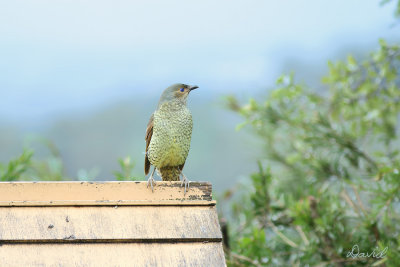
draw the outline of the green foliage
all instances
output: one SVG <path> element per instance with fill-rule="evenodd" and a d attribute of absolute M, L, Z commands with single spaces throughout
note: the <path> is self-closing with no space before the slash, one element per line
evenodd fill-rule
<path fill-rule="evenodd" d="M 58 151 L 52 143 L 48 141 L 43 142 L 50 153 L 50 155 L 43 159 L 34 159 L 34 154 L 33 150 L 29 149 L 25 149 L 23 153 L 18 157 L 12 160 L 6 165 L 0 163 L 0 181 L 31 181 L 29 180 L 37 181 L 41 180 L 48 181 L 58 181 L 68 179 L 64 174 L 64 168 L 63 163 Z"/>
<path fill-rule="evenodd" d="M 114 172 L 115 178 L 119 181 L 132 181 L 141 180 L 141 178 L 134 177 L 133 174 L 133 170 L 135 166 L 134 162 L 133 162 L 129 156 L 128 156 L 123 159 L 121 157 L 118 161 L 119 165 L 121 169 L 120 171 L 116 171 Z"/>
<path fill-rule="evenodd" d="M 395 11 L 395 15 L 398 19 L 400 16 L 400 1 L 398 0 L 396 4 Z M 381 5 L 383 5 L 387 4 L 394 1 L 392 0 L 382 0 L 381 3 Z"/>
<path fill-rule="evenodd" d="M 0 181 L 54 181 L 73 180 L 66 175 L 64 169 L 64 163 L 58 150 L 55 145 L 48 140 L 44 139 L 39 139 L 40 143 L 45 145 L 49 155 L 41 159 L 33 157 L 33 150 L 29 149 L 25 149 L 23 153 L 18 158 L 11 160 L 7 165 L 0 163 Z M 121 170 L 114 172 L 116 180 L 123 181 L 141 180 L 141 178 L 133 177 L 133 170 L 135 165 L 129 156 L 118 160 Z M 82 181 L 94 180 L 98 174 L 98 169 L 95 168 L 91 170 L 82 169 L 77 172 L 77 176 L 75 179 Z"/>
<path fill-rule="evenodd" d="M 249 103 L 242 105 L 233 97 L 228 98 L 228 107 L 243 116 L 246 121 L 239 127 L 250 126 L 252 130 L 265 144 L 265 158 L 259 164 L 259 171 L 251 176 L 250 194 L 243 191 L 240 201 L 233 206 L 233 217 L 237 219 L 231 227 L 231 252 L 227 258 L 231 266 L 294 266 L 356 266 L 376 264 L 395 266 L 400 262 L 400 156 L 399 120 L 400 110 L 400 48 L 381 41 L 379 50 L 360 62 L 349 56 L 347 60 L 329 64 L 329 74 L 323 79 L 326 89 L 318 92 L 294 81 L 293 75 L 279 77 L 276 87 L 263 102 L 250 99 Z M 351 258 L 346 255 L 357 244 L 361 252 L 371 252 L 377 247 L 381 250 L 388 246 L 387 254 L 380 262 L 375 258 Z M 266 164 L 271 168 L 266 170 L 262 167 Z"/>
<path fill-rule="evenodd" d="M 7 165 L 0 164 L 0 181 L 14 181 L 18 180 L 21 175 L 28 169 L 31 163 L 31 159 L 33 154 L 33 152 L 29 150 L 25 150 L 20 157 L 10 161 Z"/>

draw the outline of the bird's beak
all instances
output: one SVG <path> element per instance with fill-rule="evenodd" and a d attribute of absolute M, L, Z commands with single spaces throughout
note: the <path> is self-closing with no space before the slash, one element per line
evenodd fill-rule
<path fill-rule="evenodd" d="M 191 91 L 196 89 L 199 88 L 197 85 L 193 85 L 195 86 L 190 86 L 189 90 L 190 88 L 190 92 Z"/>

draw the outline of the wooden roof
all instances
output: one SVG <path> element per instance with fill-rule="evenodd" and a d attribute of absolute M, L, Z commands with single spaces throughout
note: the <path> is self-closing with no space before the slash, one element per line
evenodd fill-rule
<path fill-rule="evenodd" d="M 179 182 L 157 182 L 153 193 L 146 186 L 146 182 L 9 182 L 0 184 L 0 266 L 225 266 L 221 234 L 215 204 L 211 196 L 211 183 L 192 183 L 189 191 L 185 196 Z"/>

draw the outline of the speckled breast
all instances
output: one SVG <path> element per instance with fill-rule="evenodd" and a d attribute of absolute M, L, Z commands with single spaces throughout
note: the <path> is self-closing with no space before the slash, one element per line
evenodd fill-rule
<path fill-rule="evenodd" d="M 160 107 L 154 114 L 153 133 L 149 147 L 148 153 L 148 157 L 151 164 L 158 168 L 169 166 L 178 166 L 184 163 L 188 155 L 190 145 L 193 123 L 191 113 L 185 105 L 177 106 L 166 105 Z"/>

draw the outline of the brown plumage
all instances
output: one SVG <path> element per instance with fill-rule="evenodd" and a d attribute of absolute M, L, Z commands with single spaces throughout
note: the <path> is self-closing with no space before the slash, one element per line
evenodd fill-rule
<path fill-rule="evenodd" d="M 151 139 L 153 132 L 153 126 L 154 116 L 153 113 L 147 125 L 145 138 L 146 142 L 146 148 L 145 165 L 145 175 L 149 174 L 150 166 L 151 165 L 147 155 L 148 149 Z"/>

